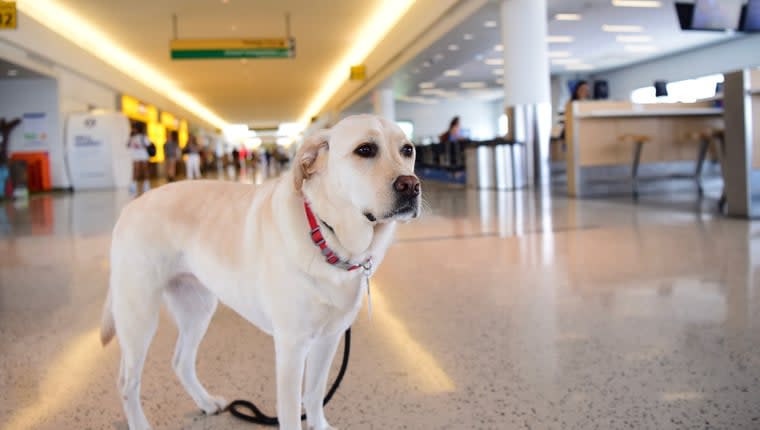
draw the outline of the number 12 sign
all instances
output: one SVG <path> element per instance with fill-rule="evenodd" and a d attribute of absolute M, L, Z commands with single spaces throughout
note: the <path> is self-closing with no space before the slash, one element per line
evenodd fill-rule
<path fill-rule="evenodd" d="M 0 30 L 11 29 L 16 29 L 17 25 L 17 19 L 16 2 L 8 2 L 0 0 Z"/>

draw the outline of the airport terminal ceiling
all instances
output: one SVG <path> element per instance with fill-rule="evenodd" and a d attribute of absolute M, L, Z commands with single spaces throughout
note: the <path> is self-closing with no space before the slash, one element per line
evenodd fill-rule
<path fill-rule="evenodd" d="M 325 1 L 293 0 L 280 1 L 188 0 L 109 2 L 94 0 L 67 0 L 64 4 L 109 35 L 120 45 L 154 67 L 227 121 L 271 126 L 284 121 L 297 121 L 303 115 L 309 101 L 322 86 L 323 78 L 339 60 L 373 10 L 382 4 L 382 0 L 351 1 L 347 0 Z M 711 43 L 732 36 L 714 32 L 682 32 L 678 27 L 672 0 L 663 0 L 660 8 L 614 8 L 609 0 L 549 0 L 549 35 L 570 37 L 570 43 L 549 42 L 553 73 L 580 73 L 614 68 Z M 487 98 L 500 97 L 499 69 L 511 66 L 500 64 L 499 0 L 491 0 L 391 76 L 398 97 L 450 97 L 459 93 Z M 294 59 L 170 60 L 169 43 L 172 38 L 172 14 L 178 15 L 178 38 L 245 38 L 282 37 L 286 35 L 284 12 L 290 12 L 291 32 L 296 41 L 296 54 Z M 423 8 L 431 15 L 444 13 L 449 6 L 463 2 L 418 0 L 407 15 L 420 16 Z M 601 30 L 604 24 L 643 26 L 641 33 L 618 35 Z M 580 21 L 561 21 L 554 18 L 557 13 L 580 14 Z M 622 43 L 618 36 L 643 36 L 643 42 Z M 391 33 L 421 31 L 398 24 Z M 425 82 L 444 92 L 435 94 L 419 86 Z M 483 88 L 461 88 L 464 83 L 483 82 Z M 385 58 L 390 59 L 397 53 L 385 52 Z"/>
<path fill-rule="evenodd" d="M 717 42 L 736 36 L 723 32 L 685 32 L 680 29 L 673 0 L 662 0 L 659 8 L 614 7 L 611 0 L 548 0 L 548 15 L 549 51 L 552 74 L 573 76 L 619 68 L 640 62 Z M 402 100 L 419 103 L 433 103 L 437 100 L 460 97 L 490 99 L 501 98 L 502 92 L 501 69 L 516 66 L 503 63 L 499 22 L 501 1 L 491 1 L 395 73 L 391 79 L 397 96 Z M 604 24 L 634 26 L 631 32 L 617 33 L 603 30 Z M 558 20 L 557 14 L 573 14 L 577 20 Z"/>

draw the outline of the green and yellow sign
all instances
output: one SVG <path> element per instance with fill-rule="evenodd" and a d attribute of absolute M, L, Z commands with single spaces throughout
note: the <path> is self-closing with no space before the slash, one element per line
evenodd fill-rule
<path fill-rule="evenodd" d="M 10 2 L 0 1 L 0 30 L 13 29 L 17 29 L 17 17 L 16 2 Z"/>
<path fill-rule="evenodd" d="M 292 58 L 295 54 L 295 41 L 291 38 L 270 38 L 266 39 L 196 39 L 174 40 L 170 42 L 171 59 L 220 59 L 261 58 Z"/>

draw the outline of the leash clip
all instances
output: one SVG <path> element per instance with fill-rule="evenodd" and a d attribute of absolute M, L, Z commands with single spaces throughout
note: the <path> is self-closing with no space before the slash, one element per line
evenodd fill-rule
<path fill-rule="evenodd" d="M 361 267 L 366 278 L 368 279 L 371 278 L 373 265 L 372 259 L 370 256 L 365 262 L 361 263 L 360 264 L 360 268 Z"/>

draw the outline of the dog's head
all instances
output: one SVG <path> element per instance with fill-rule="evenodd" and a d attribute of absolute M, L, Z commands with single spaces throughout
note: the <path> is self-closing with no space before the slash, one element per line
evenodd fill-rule
<path fill-rule="evenodd" d="M 421 195 L 420 182 L 414 174 L 415 149 L 403 132 L 394 122 L 372 115 L 358 115 L 343 119 L 331 129 L 322 131 L 305 139 L 294 160 L 294 178 L 296 188 L 302 190 L 305 196 L 326 210 L 339 211 L 348 216 L 360 219 L 365 223 L 383 223 L 393 221 L 407 221 L 419 215 Z"/>

